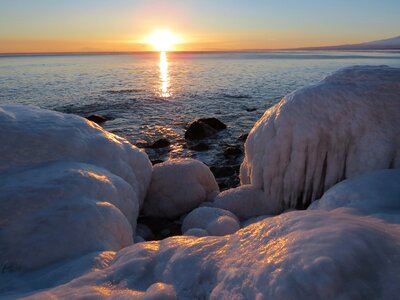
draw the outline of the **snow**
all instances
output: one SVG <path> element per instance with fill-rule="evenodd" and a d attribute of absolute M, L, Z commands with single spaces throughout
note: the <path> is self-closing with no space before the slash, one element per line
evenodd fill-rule
<path fill-rule="evenodd" d="M 195 236 L 203 235 L 204 231 L 199 230 L 200 228 L 210 235 L 221 236 L 233 233 L 237 231 L 240 227 L 237 217 L 230 212 L 219 208 L 209 207 L 199 207 L 188 214 L 183 221 L 182 226 L 182 231 L 185 235 L 189 235 L 194 233 Z"/>
<path fill-rule="evenodd" d="M 61 114 L 32 107 L 8 105 L 0 107 L 0 138 L 2 142 L 0 154 L 0 268 L 4 271 L 24 271 L 37 269 L 59 261 L 97 251 L 116 251 L 132 244 L 139 208 L 150 180 L 152 167 L 146 155 L 126 141 L 103 130 L 93 123 L 76 116 Z"/>
<path fill-rule="evenodd" d="M 343 299 L 395 299 L 400 291 L 399 281 L 400 255 L 400 225 L 386 223 L 381 220 L 344 211 L 334 211 L 309 210 L 291 212 L 272 217 L 244 228 L 234 234 L 221 237 L 196 237 L 178 236 L 159 241 L 141 243 L 121 249 L 108 265 L 85 274 L 66 284 L 34 295 L 39 299 L 54 297 L 64 298 L 89 297 L 96 299 L 127 296 L 145 297 L 145 293 L 164 293 L 172 296 L 175 292 L 178 299 Z"/>
<path fill-rule="evenodd" d="M 151 182 L 143 208 L 143 212 L 145 215 L 157 217 L 175 218 L 189 212 L 200 205 L 202 202 L 211 201 L 219 191 L 219 189 L 215 179 L 209 168 L 201 162 L 193 159 L 172 159 L 154 166 Z"/>
<path fill-rule="evenodd" d="M 393 219 L 389 216 L 395 214 L 400 215 L 400 168 L 392 170 L 382 170 L 371 172 L 340 182 L 325 192 L 321 199 L 313 202 L 309 209 L 318 209 L 331 210 L 342 207 L 352 208 L 364 214 L 378 214 L 387 213 L 390 215 L 385 218 L 388 221 Z M 400 216 L 398 218 L 398 223 L 400 223 Z"/>
<path fill-rule="evenodd" d="M 278 104 L 266 111 L 250 132 L 245 145 L 245 157 L 240 170 L 241 184 L 250 184 L 255 188 L 263 191 L 268 213 L 279 213 L 288 208 L 304 209 L 313 201 L 321 197 L 324 192 L 338 182 L 370 171 L 382 169 L 400 168 L 400 69 L 383 66 L 356 66 L 340 70 L 327 77 L 319 83 L 296 91 L 283 98 Z"/>

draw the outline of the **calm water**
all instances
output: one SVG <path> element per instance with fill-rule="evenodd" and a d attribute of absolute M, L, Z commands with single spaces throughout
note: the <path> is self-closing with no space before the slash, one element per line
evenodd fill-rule
<path fill-rule="evenodd" d="M 248 132 L 254 123 L 266 109 L 276 103 L 286 94 L 296 89 L 317 81 L 338 68 L 358 64 L 400 66 L 400 54 L 358 53 L 325 53 L 311 52 L 305 53 L 265 52 L 267 53 L 165 54 L 93 55 L 2 57 L 0 57 L 0 104 L 10 103 L 31 104 L 41 107 L 85 116 L 96 113 L 114 118 L 103 125 L 106 129 L 123 136 L 135 144 L 142 145 L 162 137 L 169 139 L 174 144 L 171 148 L 156 150 L 146 149 L 152 158 L 187 157 L 198 158 L 211 165 L 227 160 L 221 153 L 225 144 L 238 144 L 237 138 L 242 133 Z M 212 148 L 206 152 L 192 152 L 183 138 L 186 125 L 197 118 L 215 116 L 228 125 L 228 129 L 207 141 Z"/>

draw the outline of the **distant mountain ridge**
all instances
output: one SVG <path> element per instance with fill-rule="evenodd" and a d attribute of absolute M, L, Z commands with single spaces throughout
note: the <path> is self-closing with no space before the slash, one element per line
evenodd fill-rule
<path fill-rule="evenodd" d="M 303 50 L 400 50 L 400 36 L 396 36 L 396 37 L 385 39 L 367 42 L 356 44 L 348 44 L 332 46 L 312 47 L 308 47 L 296 48 Z"/>

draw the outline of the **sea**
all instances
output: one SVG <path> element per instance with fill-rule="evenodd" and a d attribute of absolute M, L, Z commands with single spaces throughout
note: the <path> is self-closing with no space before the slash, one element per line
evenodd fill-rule
<path fill-rule="evenodd" d="M 249 132 L 257 120 L 263 115 L 264 111 L 275 104 L 287 94 L 302 87 L 317 82 L 336 70 L 351 65 L 387 65 L 400 68 L 400 52 L 323 52 L 297 51 L 293 52 L 231 52 L 173 53 L 86 54 L 38 55 L 0 55 L 0 104 L 25 104 L 66 113 L 76 114 L 85 117 L 96 113 L 110 119 L 102 125 L 105 129 L 126 138 L 133 144 L 145 149 L 152 161 L 186 157 L 198 159 L 211 166 L 238 166 L 243 158 L 239 153 L 234 156 L 223 154 L 227 147 L 243 148 L 243 141 L 240 136 Z M 202 142 L 210 147 L 205 151 L 197 151 L 190 149 L 201 141 L 188 141 L 183 137 L 189 122 L 205 117 L 216 117 L 227 125 L 227 129 Z M 146 147 L 160 138 L 168 139 L 172 144 L 164 148 L 154 149 Z"/>

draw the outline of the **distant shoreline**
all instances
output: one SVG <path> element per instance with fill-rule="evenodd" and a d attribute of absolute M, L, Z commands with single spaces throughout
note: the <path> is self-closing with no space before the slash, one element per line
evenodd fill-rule
<path fill-rule="evenodd" d="M 290 53 L 307 52 L 334 52 L 353 53 L 355 52 L 360 53 L 400 53 L 400 49 L 345 49 L 319 48 L 307 48 L 285 49 L 259 49 L 237 50 L 216 50 L 194 51 L 168 51 L 169 53 L 180 54 L 201 54 L 246 53 L 267 53 L 286 52 Z M 14 57 L 37 56 L 62 56 L 105 55 L 157 55 L 160 51 L 94 51 L 92 52 L 32 52 L 10 53 L 0 53 L 0 57 Z"/>

